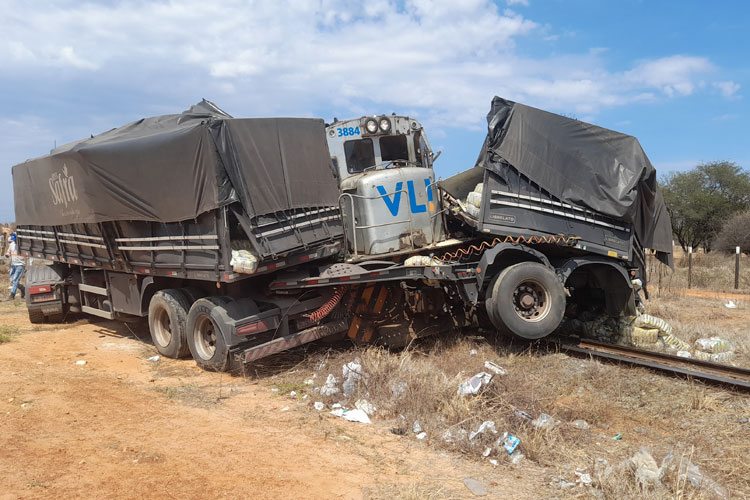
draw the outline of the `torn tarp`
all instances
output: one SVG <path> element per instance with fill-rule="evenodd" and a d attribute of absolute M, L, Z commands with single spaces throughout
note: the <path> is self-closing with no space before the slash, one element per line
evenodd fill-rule
<path fill-rule="evenodd" d="M 643 246 L 657 251 L 662 261 L 671 263 L 672 241 L 671 222 L 657 185 L 656 171 L 638 142 L 634 137 L 496 97 L 487 116 L 488 134 L 476 165 L 502 174 L 510 166 L 560 200 L 593 210 L 607 216 L 633 224 L 635 235 Z"/>
<path fill-rule="evenodd" d="M 202 101 L 183 113 L 146 118 L 92 137 L 59 147 L 45 156 L 13 166 L 16 223 L 26 225 L 58 225 L 123 220 L 171 222 L 195 218 L 202 213 L 239 200 L 249 217 L 291 209 L 338 206 L 338 186 L 333 174 L 322 120 L 289 118 L 235 119 L 208 101 Z"/>

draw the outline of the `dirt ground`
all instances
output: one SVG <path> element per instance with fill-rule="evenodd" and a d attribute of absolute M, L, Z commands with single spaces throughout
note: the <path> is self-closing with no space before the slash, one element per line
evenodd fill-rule
<path fill-rule="evenodd" d="M 25 308 L 20 302 L 0 304 L 0 325 L 20 328 L 13 340 L 0 346 L 0 441 L 0 499 L 144 498 L 157 499 L 253 498 L 262 499 L 352 499 L 378 497 L 389 488 L 413 491 L 418 499 L 439 491 L 441 498 L 464 498 L 468 493 L 462 482 L 469 475 L 483 481 L 493 497 L 534 498 L 545 497 L 540 471 L 526 463 L 522 472 L 508 467 L 497 469 L 431 450 L 422 443 L 396 436 L 386 427 L 347 422 L 326 413 L 317 413 L 307 402 L 277 395 L 261 380 L 203 372 L 190 360 L 147 360 L 156 353 L 151 345 L 140 341 L 121 323 L 105 321 L 94 323 L 84 320 L 61 327 L 33 327 L 27 320 Z"/>
<path fill-rule="evenodd" d="M 0 499 L 137 498 L 384 499 L 388 500 L 474 498 L 462 482 L 467 476 L 479 480 L 489 490 L 488 498 L 637 498 L 627 477 L 629 495 L 585 488 L 562 490 L 553 484 L 556 477 L 575 480 L 574 469 L 605 457 L 613 464 L 632 455 L 643 444 L 652 446 L 661 458 L 671 447 L 689 449 L 693 460 L 732 492 L 731 498 L 745 498 L 750 491 L 746 458 L 736 450 L 746 448 L 750 402 L 746 395 L 718 390 L 632 368 L 602 365 L 561 355 L 522 354 L 481 340 L 462 341 L 441 355 L 467 373 L 478 360 L 495 359 L 509 369 L 507 393 L 523 410 L 548 412 L 567 421 L 585 417 L 594 428 L 584 435 L 568 428 L 541 437 L 528 434 L 522 444 L 529 457 L 517 466 L 504 461 L 496 468 L 477 455 L 459 453 L 392 432 L 393 422 L 375 417 L 373 425 L 353 423 L 313 409 L 310 398 L 289 397 L 290 388 L 300 387 L 318 361 L 313 355 L 297 355 L 281 369 L 242 376 L 202 372 L 191 360 L 148 359 L 156 355 L 145 326 L 84 319 L 63 325 L 30 325 L 23 302 L 0 302 L 0 333 L 10 332 L 11 340 L 0 345 Z M 743 295 L 731 296 L 693 290 L 649 300 L 650 312 L 672 321 L 677 334 L 692 342 L 695 337 L 721 332 L 738 344 L 736 363 L 750 367 L 750 302 Z M 712 498 L 688 487 L 658 498 Z M 345 350 L 338 353 L 337 364 L 354 356 Z M 740 306 L 736 310 L 723 307 L 730 297 Z M 611 439 L 618 432 L 626 434 L 622 442 Z M 424 345 L 424 360 L 434 357 Z M 468 353 L 474 345 L 479 355 Z"/>

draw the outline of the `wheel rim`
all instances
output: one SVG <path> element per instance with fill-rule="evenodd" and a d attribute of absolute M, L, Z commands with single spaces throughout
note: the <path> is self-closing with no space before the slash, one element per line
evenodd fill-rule
<path fill-rule="evenodd" d="M 543 320 L 549 313 L 551 309 L 551 303 L 549 291 L 539 282 L 535 280 L 527 279 L 518 284 L 513 293 L 513 301 L 514 309 L 519 318 L 528 322 L 537 322 Z"/>
<path fill-rule="evenodd" d="M 161 307 L 156 314 L 153 329 L 153 340 L 160 346 L 164 347 L 168 346 L 172 339 L 171 322 L 167 310 Z"/>
<path fill-rule="evenodd" d="M 216 331 L 213 323 L 208 316 L 202 316 L 196 323 L 194 331 L 194 341 L 197 353 L 202 359 L 207 360 L 211 359 L 213 357 L 216 350 Z"/>

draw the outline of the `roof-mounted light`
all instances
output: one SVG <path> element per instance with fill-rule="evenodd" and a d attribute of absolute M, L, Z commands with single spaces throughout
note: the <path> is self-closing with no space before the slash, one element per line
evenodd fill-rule
<path fill-rule="evenodd" d="M 391 121 L 387 118 L 381 118 L 379 121 L 379 126 L 380 130 L 384 133 L 388 133 L 390 131 L 391 127 Z"/>

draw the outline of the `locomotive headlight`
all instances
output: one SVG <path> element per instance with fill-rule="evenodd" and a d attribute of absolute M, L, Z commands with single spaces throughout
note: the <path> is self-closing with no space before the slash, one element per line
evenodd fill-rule
<path fill-rule="evenodd" d="M 366 130 L 370 133 L 373 134 L 377 132 L 378 128 L 378 124 L 375 119 L 370 118 L 366 121 L 365 126 Z"/>
<path fill-rule="evenodd" d="M 391 123 L 389 119 L 385 118 L 381 118 L 379 122 L 379 127 L 381 131 L 386 133 L 390 131 L 391 127 Z"/>

